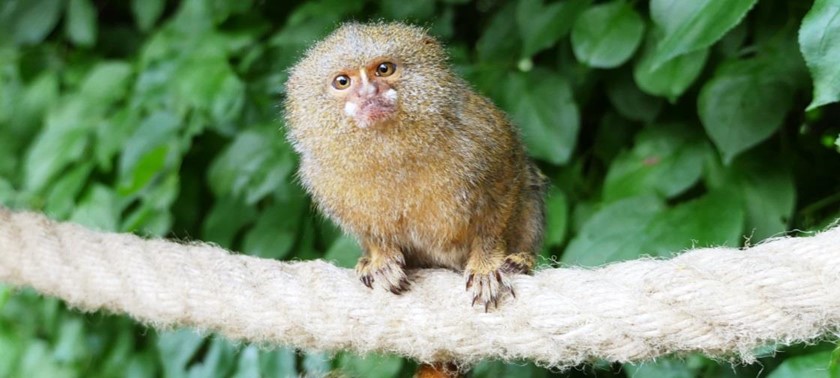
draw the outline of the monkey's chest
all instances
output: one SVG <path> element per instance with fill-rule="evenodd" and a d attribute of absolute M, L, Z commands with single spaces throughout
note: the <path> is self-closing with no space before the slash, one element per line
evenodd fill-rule
<path fill-rule="evenodd" d="M 454 241 L 462 237 L 469 225 L 469 198 L 465 189 L 465 183 L 434 170 L 408 167 L 403 169 L 375 169 L 341 173 L 322 179 L 312 178 L 311 185 L 314 196 L 323 210 L 345 228 L 359 235 L 384 238 L 425 247 L 431 240 L 444 241 Z"/>

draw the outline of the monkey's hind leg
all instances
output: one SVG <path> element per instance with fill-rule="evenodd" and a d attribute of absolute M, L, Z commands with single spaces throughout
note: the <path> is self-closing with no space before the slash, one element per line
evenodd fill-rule
<path fill-rule="evenodd" d="M 410 285 L 407 277 L 404 271 L 405 265 L 405 257 L 398 247 L 381 243 L 375 243 L 368 241 L 363 241 L 363 245 L 365 252 L 363 256 L 359 259 L 356 265 L 356 272 L 361 282 L 370 288 L 375 284 L 395 294 L 399 294 L 408 289 Z"/>
<path fill-rule="evenodd" d="M 513 274 L 530 274 L 533 270 L 536 260 L 536 253 L 542 242 L 545 218 L 543 206 L 544 185 L 530 185 L 528 195 L 513 217 L 516 221 L 509 224 L 502 237 L 477 240 L 471 248 L 470 254 L 465 270 L 467 290 L 471 292 L 473 305 L 477 302 L 484 305 L 485 311 L 489 310 L 491 303 L 498 308 L 498 301 L 506 292 L 510 292 L 514 298 L 516 295 L 508 277 Z"/>
<path fill-rule="evenodd" d="M 544 202 L 548 184 L 545 178 L 534 165 L 530 165 L 530 180 L 525 197 L 518 215 L 518 221 L 512 223 L 507 233 L 507 244 L 510 248 L 511 254 L 507 255 L 502 269 L 505 273 L 518 274 L 532 274 L 536 261 L 536 256 L 542 245 L 545 226 L 545 209 Z"/>

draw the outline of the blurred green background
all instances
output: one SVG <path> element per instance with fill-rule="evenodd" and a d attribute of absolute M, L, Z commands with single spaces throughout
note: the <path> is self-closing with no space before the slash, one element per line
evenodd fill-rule
<path fill-rule="evenodd" d="M 757 0 L 544 1 L 380 0 L 260 1 L 247 0 L 1 0 L 0 5 L 0 204 L 15 209 L 30 209 L 99 229 L 211 242 L 252 255 L 280 259 L 326 258 L 351 268 L 359 254 L 357 245 L 316 213 L 294 178 L 296 158 L 284 138 L 281 103 L 286 70 L 308 46 L 346 20 L 403 20 L 427 26 L 449 49 L 454 68 L 507 112 L 520 128 L 529 151 L 553 183 L 548 203 L 548 230 L 541 264 L 597 265 L 646 255 L 663 256 L 694 246 L 751 244 L 789 230 L 819 230 L 840 217 L 840 105 L 840 3 L 836 0 L 799 1 Z M 218 336 L 203 337 L 192 330 L 157 331 L 116 314 L 81 314 L 32 291 L 0 286 L 0 377 L 253 377 L 324 376 L 377 377 L 410 376 L 416 364 L 396 356 L 359 356 L 342 352 L 331 354 L 232 343 Z M 808 346 L 771 347 L 757 351 L 760 361 L 746 366 L 690 355 L 625 366 L 595 361 L 565 372 L 545 370 L 525 361 L 513 364 L 489 361 L 474 368 L 474 377 L 602 376 L 607 377 L 837 377 L 840 354 L 831 340 Z"/>

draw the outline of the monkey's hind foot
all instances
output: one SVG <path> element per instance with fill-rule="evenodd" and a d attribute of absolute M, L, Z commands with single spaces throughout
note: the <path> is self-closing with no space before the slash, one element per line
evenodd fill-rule
<path fill-rule="evenodd" d="M 515 274 L 531 274 L 535 265 L 535 254 L 528 252 L 518 252 L 506 256 L 503 264 L 501 270 L 506 273 Z"/>
<path fill-rule="evenodd" d="M 468 264 L 465 274 L 467 291 L 471 293 L 473 307 L 477 303 L 484 306 L 485 312 L 489 312 L 491 305 L 496 308 L 500 299 L 508 292 L 515 298 L 516 294 L 508 277 L 512 274 L 530 274 L 534 266 L 535 260 L 533 253 L 521 252 L 508 255 L 496 265 L 485 261 L 483 264 Z"/>
<path fill-rule="evenodd" d="M 493 259 L 491 260 L 471 260 L 467 265 L 465 270 L 466 284 L 466 289 L 470 294 L 472 298 L 472 306 L 478 304 L 484 307 L 485 312 L 489 312 L 491 305 L 498 309 L 498 303 L 504 294 L 508 292 L 515 296 L 511 283 L 502 269 L 505 260 L 499 259 Z"/>
<path fill-rule="evenodd" d="M 405 261 L 402 253 L 388 257 L 375 259 L 366 256 L 359 259 L 356 266 L 356 273 L 362 283 L 372 289 L 374 284 L 383 288 L 386 290 L 398 295 L 409 289 L 410 284 L 404 271 L 405 265 Z"/>

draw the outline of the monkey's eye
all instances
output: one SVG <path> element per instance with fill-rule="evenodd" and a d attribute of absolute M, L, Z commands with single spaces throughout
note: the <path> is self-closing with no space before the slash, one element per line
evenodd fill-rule
<path fill-rule="evenodd" d="M 386 77 L 391 75 L 395 72 L 396 68 L 396 64 L 389 62 L 383 62 L 377 66 L 375 73 L 376 76 L 382 77 Z"/>
<path fill-rule="evenodd" d="M 350 85 L 351 81 L 349 77 L 345 75 L 338 75 L 333 81 L 332 86 L 336 89 L 340 90 L 347 89 Z"/>

